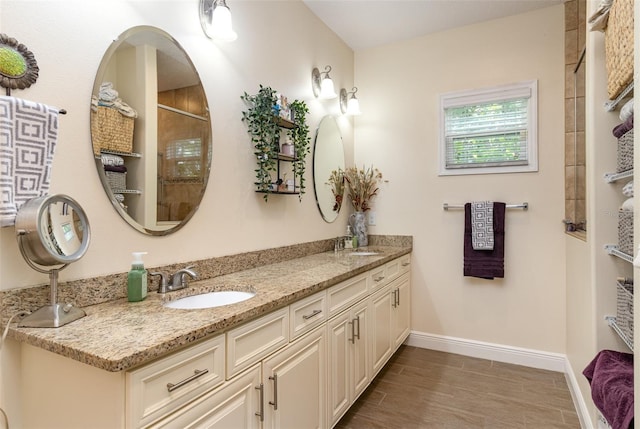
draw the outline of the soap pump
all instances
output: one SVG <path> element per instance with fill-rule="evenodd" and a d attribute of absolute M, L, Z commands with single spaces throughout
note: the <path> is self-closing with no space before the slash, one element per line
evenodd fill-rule
<path fill-rule="evenodd" d="M 353 247 L 353 236 L 350 225 L 347 225 L 346 235 L 344 241 L 344 248 L 347 249 L 352 249 Z"/>
<path fill-rule="evenodd" d="M 144 263 L 141 256 L 147 254 L 147 252 L 132 252 L 133 260 L 131 264 L 131 269 L 128 274 L 128 283 L 127 294 L 129 302 L 135 302 L 144 300 L 147 295 L 147 272 L 144 267 Z"/>

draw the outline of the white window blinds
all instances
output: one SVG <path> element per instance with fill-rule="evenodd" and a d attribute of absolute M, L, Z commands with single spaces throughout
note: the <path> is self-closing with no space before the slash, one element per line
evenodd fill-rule
<path fill-rule="evenodd" d="M 448 170 L 450 174 L 469 174 L 470 172 L 452 172 L 457 169 L 479 169 L 494 168 L 487 171 L 476 171 L 481 173 L 496 172 L 502 168 L 506 168 L 510 171 L 528 171 L 537 170 L 535 131 L 536 123 L 535 81 L 527 83 L 460 93 L 446 94 L 441 97 L 441 152 L 441 173 Z"/>

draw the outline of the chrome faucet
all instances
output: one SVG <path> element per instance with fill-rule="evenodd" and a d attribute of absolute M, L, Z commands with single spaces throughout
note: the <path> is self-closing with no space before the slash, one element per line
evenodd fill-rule
<path fill-rule="evenodd" d="M 194 279 L 194 280 L 198 278 L 198 276 L 196 272 L 192 270 L 194 266 L 189 266 L 175 272 L 168 283 L 167 281 L 167 277 L 164 273 L 160 272 L 150 272 L 149 275 L 156 275 L 160 276 L 160 283 L 158 289 L 158 293 L 164 293 L 181 289 L 188 287 L 187 279 L 187 275 Z"/>

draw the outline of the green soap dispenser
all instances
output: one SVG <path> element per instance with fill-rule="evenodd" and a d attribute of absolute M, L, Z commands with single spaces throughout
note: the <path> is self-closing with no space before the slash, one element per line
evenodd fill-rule
<path fill-rule="evenodd" d="M 144 300 L 147 295 L 147 271 L 144 267 L 142 256 L 143 255 L 147 254 L 147 252 L 132 252 L 133 260 L 131 265 L 131 269 L 128 274 L 128 284 L 127 293 L 129 302 L 135 302 Z"/>

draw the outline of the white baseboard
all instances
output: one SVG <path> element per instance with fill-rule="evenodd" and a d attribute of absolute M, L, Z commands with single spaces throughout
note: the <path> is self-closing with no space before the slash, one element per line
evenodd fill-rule
<path fill-rule="evenodd" d="M 589 412 L 571 366 L 566 355 L 485 342 L 412 331 L 404 344 L 417 347 L 508 363 L 564 373 L 580 422 L 582 429 L 594 429 Z"/>
<path fill-rule="evenodd" d="M 573 369 L 568 359 L 565 360 L 565 376 L 580 423 L 582 429 L 594 429 L 590 414 L 574 373 Z M 598 428 L 602 427 L 599 423 Z"/>
<path fill-rule="evenodd" d="M 560 372 L 565 372 L 565 355 L 491 343 L 412 331 L 405 343 L 412 346 L 480 358 Z"/>

